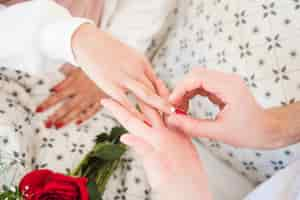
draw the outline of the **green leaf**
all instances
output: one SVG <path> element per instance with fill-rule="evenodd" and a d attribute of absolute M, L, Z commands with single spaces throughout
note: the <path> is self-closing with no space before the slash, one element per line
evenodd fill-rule
<path fill-rule="evenodd" d="M 91 155 L 96 157 L 107 161 L 111 161 L 115 160 L 120 159 L 120 158 L 126 150 L 127 150 L 125 145 L 121 144 L 120 144 L 101 143 L 96 145 L 94 152 L 94 153 Z"/>
<path fill-rule="evenodd" d="M 81 177 L 83 173 L 84 170 L 85 172 L 85 167 L 86 169 L 88 165 L 90 160 L 89 155 L 88 153 L 80 162 L 75 169 L 71 171 L 68 175 L 72 176 L 76 176 Z"/>
<path fill-rule="evenodd" d="M 110 136 L 106 133 L 102 133 L 98 135 L 97 134 L 96 141 L 95 140 L 96 144 L 99 143 L 105 142 L 105 141 L 109 140 Z"/>
<path fill-rule="evenodd" d="M 88 168 L 85 168 L 84 172 L 84 176 L 90 178 L 88 179 L 92 179 L 96 176 L 97 172 L 97 168 L 98 169 L 104 165 L 105 164 L 103 160 L 97 158 L 93 158 L 92 160 L 91 158 L 91 161 L 87 167 Z"/>
<path fill-rule="evenodd" d="M 87 186 L 88 188 L 89 196 L 89 200 L 102 200 L 102 194 L 98 191 L 96 183 L 93 181 L 89 181 Z"/>
<path fill-rule="evenodd" d="M 10 191 L 9 187 L 7 185 L 3 185 L 2 187 L 4 192 L 6 192 Z"/>
<path fill-rule="evenodd" d="M 108 181 L 108 179 L 110 177 L 106 177 L 111 175 L 109 173 L 112 166 L 110 162 L 107 162 L 106 164 L 101 167 L 102 168 L 97 169 L 97 174 L 95 178 L 96 183 L 98 190 L 98 191 L 103 192 L 105 191 L 106 184 Z"/>
<path fill-rule="evenodd" d="M 91 181 L 95 181 L 88 184 L 89 191 L 91 196 L 90 197 L 91 200 L 102 200 L 102 195 L 105 190 L 106 185 L 109 179 L 119 164 L 121 156 L 127 151 L 126 145 L 120 143 L 120 136 L 128 132 L 126 129 L 120 126 L 120 127 L 113 127 L 109 133 L 102 133 L 97 136 L 95 140 L 96 143 L 91 151 L 83 158 L 79 164 L 71 174 L 73 176 L 82 176 L 87 177 Z"/>
<path fill-rule="evenodd" d="M 4 191 L 1 193 L 0 191 L 0 200 L 21 200 L 21 194 L 18 189 L 17 187 L 12 188 L 14 189 L 14 191 L 6 186 L 4 187 L 3 188 Z"/>
<path fill-rule="evenodd" d="M 119 164 L 120 160 L 116 160 L 114 161 L 110 161 L 107 166 L 104 166 L 100 171 L 99 169 L 97 178 L 96 183 L 98 187 L 98 190 L 104 192 L 106 188 L 107 183 L 109 180 L 114 171 L 116 170 Z"/>
<path fill-rule="evenodd" d="M 129 132 L 124 128 L 122 127 L 115 127 L 113 128 L 112 129 L 110 133 L 110 141 L 114 143 L 119 143 L 119 138 L 124 134 Z"/>

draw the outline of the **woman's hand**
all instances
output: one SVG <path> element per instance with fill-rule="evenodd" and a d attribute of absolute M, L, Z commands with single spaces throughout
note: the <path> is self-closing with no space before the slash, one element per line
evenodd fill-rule
<path fill-rule="evenodd" d="M 168 91 L 162 81 L 157 78 L 153 70 L 151 65 L 144 56 L 138 53 L 133 49 L 120 42 L 108 34 L 101 31 L 94 26 L 89 24 L 83 24 L 74 35 L 72 41 L 74 54 L 78 63 L 92 80 L 94 80 L 105 93 L 124 106 L 133 113 L 137 113 L 135 106 L 128 100 L 127 93 L 130 92 L 134 94 L 137 98 L 159 110 L 166 113 L 171 113 L 172 107 L 166 97 Z"/>
<path fill-rule="evenodd" d="M 279 118 L 270 110 L 265 110 L 258 104 L 242 79 L 235 75 L 230 75 L 215 71 L 196 68 L 181 82 L 180 82 L 173 92 L 170 97 L 171 102 L 178 107 L 181 105 L 187 105 L 189 99 L 196 95 L 206 96 L 214 103 L 219 106 L 220 112 L 215 120 L 210 120 L 194 119 L 188 116 L 182 115 L 172 115 L 167 118 L 167 124 L 172 127 L 180 130 L 193 137 L 205 137 L 221 141 L 238 147 L 259 148 L 267 149 L 281 147 L 289 143 L 294 139 L 288 135 L 284 135 Z"/>
<path fill-rule="evenodd" d="M 140 107 L 149 120 L 148 125 L 141 121 L 129 112 L 118 103 L 112 100 L 104 99 L 106 100 L 102 100 L 102 105 L 110 110 L 113 114 L 128 131 L 133 134 L 128 134 L 121 137 L 121 141 L 136 150 L 143 160 L 145 170 L 148 176 L 150 184 L 153 190 L 153 193 L 157 199 L 172 200 L 170 199 L 208 200 L 212 199 L 208 189 L 208 183 L 206 175 L 203 169 L 195 148 L 189 137 L 182 133 L 169 130 L 165 127 L 160 115 L 156 111 L 142 103 Z"/>
<path fill-rule="evenodd" d="M 55 86 L 51 89 L 52 95 L 45 100 L 37 109 L 37 112 L 42 112 L 54 106 L 59 103 L 63 103 L 55 113 L 48 117 L 48 118 L 44 125 L 48 128 L 54 126 L 58 129 L 63 127 L 71 122 L 75 121 L 78 125 L 87 120 L 99 111 L 101 107 L 100 100 L 105 96 L 103 92 L 97 86 L 94 82 L 90 80 L 87 76 L 80 68 L 74 67 L 70 64 L 66 64 L 60 69 L 66 78 L 61 82 Z"/>
<path fill-rule="evenodd" d="M 139 54 L 135 51 L 107 34 L 102 32 L 96 27 L 90 24 L 86 24 L 81 26 L 74 36 L 73 49 L 79 63 L 82 66 L 83 70 L 77 68 L 69 69 L 71 65 L 66 65 L 64 72 L 66 78 L 63 82 L 58 84 L 53 90 L 54 94 L 50 97 L 37 108 L 37 112 L 41 112 L 48 109 L 61 101 L 65 101 L 62 107 L 46 120 L 46 127 L 52 127 L 54 124 L 56 128 L 60 128 L 73 121 L 76 120 L 78 125 L 100 110 L 100 99 L 106 95 L 111 97 L 118 101 L 136 116 L 143 120 L 147 119 L 140 113 L 128 98 L 128 92 L 133 93 L 137 98 L 162 111 L 167 113 L 171 113 L 172 107 L 167 98 L 169 93 L 163 82 L 157 78 L 151 66 L 145 57 Z"/>

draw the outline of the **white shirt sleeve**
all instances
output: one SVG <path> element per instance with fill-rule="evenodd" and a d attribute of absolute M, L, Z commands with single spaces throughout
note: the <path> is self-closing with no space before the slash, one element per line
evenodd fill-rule
<path fill-rule="evenodd" d="M 0 58 L 11 57 L 24 54 L 24 55 L 31 51 L 38 57 L 42 56 L 61 62 L 68 62 L 76 65 L 71 46 L 71 39 L 74 32 L 82 23 L 92 23 L 90 20 L 72 17 L 67 10 L 50 0 L 34 0 L 28 2 L 20 3 L 10 7 L 1 10 L 0 15 L 0 22 L 1 26 L 0 37 Z"/>
<path fill-rule="evenodd" d="M 0 4 L 0 11 L 6 8 L 5 6 Z"/>
<path fill-rule="evenodd" d="M 272 178 L 261 185 L 254 191 L 245 198 L 244 200 L 263 200 L 267 199 L 274 200 L 300 200 L 300 161 L 296 161 L 296 162 L 290 165 L 285 169 L 280 171 L 273 177 Z"/>

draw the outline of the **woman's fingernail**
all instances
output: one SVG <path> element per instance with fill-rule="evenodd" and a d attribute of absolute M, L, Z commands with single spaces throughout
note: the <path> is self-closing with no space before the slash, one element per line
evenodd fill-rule
<path fill-rule="evenodd" d="M 54 85 L 50 90 L 52 92 L 58 92 L 60 85 L 61 84 L 56 84 L 58 85 Z"/>
<path fill-rule="evenodd" d="M 145 121 L 144 122 L 147 126 L 152 127 L 152 126 L 149 122 Z"/>
<path fill-rule="evenodd" d="M 51 92 L 56 92 L 56 89 L 55 88 L 51 88 L 50 91 Z"/>
<path fill-rule="evenodd" d="M 187 113 L 186 112 L 182 110 L 177 108 L 175 111 L 176 114 L 183 115 L 187 115 Z"/>
<path fill-rule="evenodd" d="M 83 121 L 81 120 L 79 120 L 75 123 L 78 125 L 82 124 Z"/>
<path fill-rule="evenodd" d="M 52 121 L 49 120 L 45 122 L 45 127 L 49 129 L 50 128 L 51 128 L 53 124 Z"/>
<path fill-rule="evenodd" d="M 63 127 L 64 125 L 64 123 L 60 122 L 56 122 L 55 125 L 56 129 L 59 129 Z"/>
<path fill-rule="evenodd" d="M 36 112 L 39 113 L 43 112 L 44 110 L 44 108 L 40 106 L 36 108 Z"/>

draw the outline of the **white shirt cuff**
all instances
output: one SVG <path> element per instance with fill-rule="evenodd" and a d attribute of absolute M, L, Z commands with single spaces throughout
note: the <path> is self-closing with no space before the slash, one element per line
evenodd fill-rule
<path fill-rule="evenodd" d="M 71 17 L 69 18 L 60 20 L 57 22 L 50 24 L 43 28 L 40 37 L 40 47 L 43 52 L 50 58 L 58 61 L 71 63 L 73 65 L 78 66 L 75 59 L 72 48 L 72 39 L 73 35 L 78 28 L 83 24 L 88 23 L 92 23 L 94 22 L 88 19 Z"/>
<path fill-rule="evenodd" d="M 6 8 L 7 7 L 1 4 L 0 5 L 0 10 L 2 10 Z"/>

